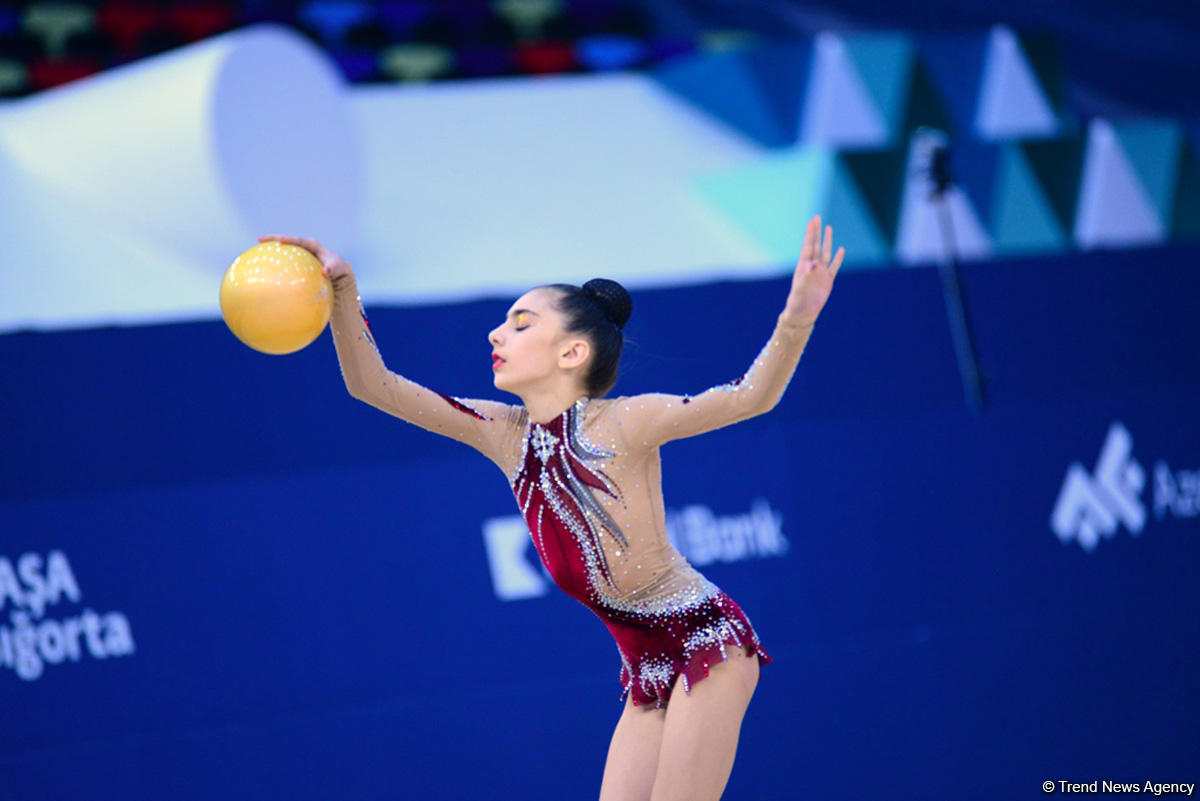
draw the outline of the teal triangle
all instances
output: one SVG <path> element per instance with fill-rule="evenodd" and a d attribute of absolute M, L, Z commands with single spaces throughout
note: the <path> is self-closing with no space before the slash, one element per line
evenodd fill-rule
<path fill-rule="evenodd" d="M 812 215 L 822 211 L 822 199 L 827 190 L 831 176 L 832 158 L 828 150 L 821 148 L 803 148 L 772 155 L 750 166 L 733 171 L 704 176 L 695 181 L 700 194 L 737 226 L 757 241 L 775 257 L 786 261 L 796 259 L 803 245 L 805 226 Z"/>
<path fill-rule="evenodd" d="M 1005 145 L 999 160 L 1000 164 L 997 180 L 997 190 L 991 217 L 993 221 L 992 232 L 996 254 L 1024 252 L 1060 251 L 1066 248 L 1066 237 L 1058 224 L 1050 203 L 1043 193 L 1019 145 Z"/>
<path fill-rule="evenodd" d="M 1182 148 L 1182 133 L 1177 122 L 1165 119 L 1113 123 L 1114 133 L 1158 214 L 1160 220 L 1169 225 Z"/>
<path fill-rule="evenodd" d="M 844 263 L 848 268 L 867 266 L 888 266 L 893 260 L 893 255 L 887 238 L 883 236 L 852 176 L 839 157 L 835 164 L 832 184 L 825 200 L 822 221 L 833 228 L 835 241 L 846 248 Z"/>
<path fill-rule="evenodd" d="M 718 120 L 736 129 L 768 147 L 779 147 L 790 143 L 795 137 L 789 138 L 778 122 L 775 112 L 765 99 L 757 78 L 748 67 L 744 55 L 738 51 L 712 54 L 701 54 L 673 60 L 650 73 L 660 84 Z"/>
<path fill-rule="evenodd" d="M 914 48 L 910 38 L 902 34 L 857 34 L 844 37 L 847 52 L 868 92 L 886 122 L 889 132 L 894 132 L 902 119 Z"/>
<path fill-rule="evenodd" d="M 741 54 L 748 71 L 756 80 L 766 106 L 771 110 L 784 144 L 794 144 L 799 135 L 798 125 L 811 63 L 812 45 L 806 41 L 789 41 L 769 44 Z"/>

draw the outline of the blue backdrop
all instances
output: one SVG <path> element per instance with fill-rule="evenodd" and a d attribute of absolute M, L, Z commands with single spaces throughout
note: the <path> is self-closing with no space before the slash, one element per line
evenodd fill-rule
<path fill-rule="evenodd" d="M 502 473 L 475 451 L 382 414 L 346 395 L 328 333 L 300 354 L 270 358 L 246 349 L 219 323 L 0 336 L 6 378 L 0 397 L 0 770 L 6 796 L 87 799 L 594 798 L 612 729 L 620 713 L 619 660 L 611 637 L 590 612 L 543 582 L 532 548 L 497 558 L 484 529 L 518 513 Z M 966 411 L 936 268 L 843 273 L 782 403 L 770 414 L 663 448 L 664 489 L 679 546 L 747 611 L 776 662 L 766 667 L 745 724 L 726 799 L 1034 797 L 1044 780 L 1195 781 L 1200 751 L 1197 558 L 1200 554 L 1200 329 L 1196 246 L 965 264 L 961 273 L 989 398 L 981 417 Z M 741 375 L 771 331 L 790 279 L 638 292 L 617 394 L 697 391 Z M 407 309 L 379 309 L 364 297 L 388 366 L 428 386 L 457 396 L 494 398 L 486 337 L 512 299 Z M 523 596 L 504 599 L 495 581 L 506 571 L 530 578 Z"/>

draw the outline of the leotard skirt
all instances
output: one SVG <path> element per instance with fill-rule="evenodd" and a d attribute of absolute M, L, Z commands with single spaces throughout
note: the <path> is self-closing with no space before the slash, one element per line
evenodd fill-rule
<path fill-rule="evenodd" d="M 687 693 L 696 682 L 707 676 L 711 667 L 719 661 L 728 661 L 730 656 L 756 656 L 761 666 L 773 661 L 764 649 L 749 619 L 733 599 L 719 589 L 694 605 L 677 607 L 668 613 L 645 615 L 603 608 L 593 610 L 603 620 L 615 639 L 622 659 L 620 675 L 621 701 L 631 694 L 634 706 L 665 708 L 678 676 L 680 687 Z"/>

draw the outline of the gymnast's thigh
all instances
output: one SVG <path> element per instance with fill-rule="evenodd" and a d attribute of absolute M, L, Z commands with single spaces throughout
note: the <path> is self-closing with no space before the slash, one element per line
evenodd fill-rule
<path fill-rule="evenodd" d="M 634 706 L 630 695 L 614 730 L 607 757 L 601 786 L 600 801 L 648 801 L 652 790 L 665 720 L 666 710 L 642 706 Z"/>

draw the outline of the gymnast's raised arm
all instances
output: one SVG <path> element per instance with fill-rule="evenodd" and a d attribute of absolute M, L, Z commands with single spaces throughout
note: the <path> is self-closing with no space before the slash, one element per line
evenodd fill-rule
<path fill-rule="evenodd" d="M 831 291 L 833 281 L 844 257 L 844 247 L 832 259 L 832 227 L 827 228 L 823 248 L 820 242 L 821 228 L 819 215 L 810 219 L 801 256 L 797 264 L 788 298 L 767 343 L 742 377 L 728 383 L 712 387 L 695 396 L 652 393 L 623 398 L 622 426 L 630 443 L 653 446 L 675 439 L 696 435 L 764 413 L 775 407 L 791 379 L 820 312 Z"/>
<path fill-rule="evenodd" d="M 474 447 L 499 464 L 503 439 L 509 426 L 513 407 L 497 401 L 458 399 L 427 388 L 388 369 L 376 345 L 359 297 L 355 276 L 349 263 L 315 241 L 301 238 L 269 236 L 260 237 L 260 241 L 272 239 L 302 246 L 314 253 L 320 260 L 333 285 L 334 295 L 330 326 L 343 378 L 351 396 L 392 415 L 425 429 L 454 439 Z"/>

